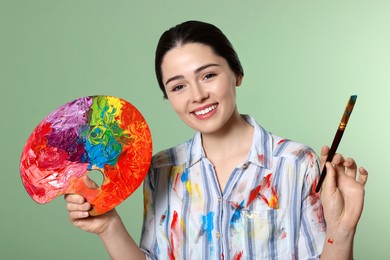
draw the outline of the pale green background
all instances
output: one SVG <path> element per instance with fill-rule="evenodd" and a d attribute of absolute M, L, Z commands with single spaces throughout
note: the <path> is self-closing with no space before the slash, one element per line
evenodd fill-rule
<path fill-rule="evenodd" d="M 153 63 L 155 46 L 162 31 L 184 20 L 198 19 L 215 23 L 228 35 L 240 56 L 246 73 L 243 86 L 238 89 L 238 105 L 241 112 L 251 114 L 265 127 L 273 133 L 308 144 L 318 152 L 322 144 L 330 145 L 349 95 L 358 94 L 358 100 L 340 147 L 339 151 L 354 158 L 371 172 L 366 191 L 366 204 L 356 237 L 355 259 L 389 259 L 390 208 L 389 204 L 390 174 L 386 163 L 389 159 L 390 65 L 390 1 L 181 1 L 177 0 L 155 1 L 34 1 L 0 0 L 0 38 L 1 153 L 0 250 L 0 259 L 108 259 L 107 255 L 98 238 L 75 228 L 69 223 L 64 201 L 59 198 L 46 205 L 39 205 L 29 198 L 20 181 L 18 165 L 21 152 L 32 130 L 47 114 L 62 104 L 82 96 L 100 94 L 115 95 L 128 100 L 140 109 L 149 123 L 153 135 L 154 152 L 174 145 L 191 137 L 193 132 L 180 121 L 171 109 L 168 102 L 163 100 L 155 79 Z M 142 194 L 140 190 L 117 208 L 133 236 L 138 241 L 142 222 Z"/>

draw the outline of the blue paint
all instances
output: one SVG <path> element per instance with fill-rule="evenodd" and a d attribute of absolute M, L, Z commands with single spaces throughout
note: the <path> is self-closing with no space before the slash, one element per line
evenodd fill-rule
<path fill-rule="evenodd" d="M 352 95 L 350 98 L 350 104 L 354 104 L 356 102 L 357 96 L 358 95 Z"/>
<path fill-rule="evenodd" d="M 206 215 L 202 215 L 202 232 L 203 234 L 207 234 L 207 238 L 209 243 L 213 242 L 212 241 L 212 232 L 214 228 L 214 224 L 213 220 L 214 212 L 210 212 Z"/>
<path fill-rule="evenodd" d="M 189 171 L 187 168 L 182 174 L 181 178 L 181 182 L 186 183 L 189 179 L 189 175 L 188 177 L 189 173 Z"/>
<path fill-rule="evenodd" d="M 231 218 L 230 223 L 230 227 L 236 226 L 234 225 L 240 220 L 241 216 L 241 212 L 244 206 L 245 200 L 243 200 L 238 207 L 236 207 Z"/>
<path fill-rule="evenodd" d="M 98 167 L 103 168 L 106 163 L 112 166 L 115 165 L 122 150 L 122 145 L 118 142 L 117 142 L 113 136 L 104 136 L 107 138 L 104 138 L 106 142 L 102 142 L 95 145 L 91 144 L 87 138 L 86 142 L 85 147 L 87 154 L 89 163 L 90 162 L 89 168 L 90 170 L 94 164 Z"/>

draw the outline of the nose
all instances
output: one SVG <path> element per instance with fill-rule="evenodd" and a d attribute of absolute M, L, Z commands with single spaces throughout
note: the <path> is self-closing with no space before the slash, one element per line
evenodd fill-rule
<path fill-rule="evenodd" d="M 207 99 L 209 94 L 207 90 L 205 90 L 203 86 L 200 84 L 193 84 L 192 87 L 192 97 L 194 102 L 200 102 L 206 99 Z"/>

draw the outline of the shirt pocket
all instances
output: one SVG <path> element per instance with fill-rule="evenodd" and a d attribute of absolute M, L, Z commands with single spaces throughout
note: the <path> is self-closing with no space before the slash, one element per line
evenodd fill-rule
<path fill-rule="evenodd" d="M 286 211 L 285 209 L 243 210 L 240 213 L 240 217 L 238 221 L 231 226 L 233 248 L 242 248 L 242 259 L 285 259 L 288 255 L 290 251 L 290 240 L 288 237 L 288 233 Z"/>

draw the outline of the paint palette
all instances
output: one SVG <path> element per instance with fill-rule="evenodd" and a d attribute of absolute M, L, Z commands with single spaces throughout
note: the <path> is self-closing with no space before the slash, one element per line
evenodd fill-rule
<path fill-rule="evenodd" d="M 34 129 L 27 142 L 22 153 L 20 163 L 20 172 L 23 184 L 27 192 L 34 201 L 41 204 L 46 203 L 59 196 L 70 193 L 79 194 L 85 197 L 92 205 L 89 215 L 99 215 L 110 210 L 127 198 L 139 187 L 146 175 L 151 162 L 152 150 L 152 140 L 149 128 L 141 113 L 130 103 L 122 99 L 111 96 L 88 96 L 67 103 L 52 112 Z M 93 170 L 99 170 L 103 175 L 104 179 L 102 185 L 95 189 L 87 188 L 83 177 Z"/>

